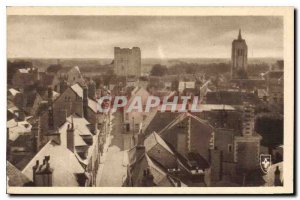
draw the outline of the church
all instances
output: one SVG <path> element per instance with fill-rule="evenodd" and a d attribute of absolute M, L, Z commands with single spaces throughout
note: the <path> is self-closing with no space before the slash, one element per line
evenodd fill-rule
<path fill-rule="evenodd" d="M 237 39 L 233 40 L 232 44 L 232 48 L 231 65 L 232 63 L 231 72 L 231 78 L 234 79 L 246 79 L 247 77 L 247 58 L 248 48 L 246 42 L 242 37 L 241 32 L 241 28 L 239 31 L 239 34 Z"/>

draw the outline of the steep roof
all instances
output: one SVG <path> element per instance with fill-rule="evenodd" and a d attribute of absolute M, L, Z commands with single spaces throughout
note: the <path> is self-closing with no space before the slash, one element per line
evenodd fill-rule
<path fill-rule="evenodd" d="M 9 128 L 9 139 L 13 141 L 17 139 L 21 134 L 28 133 L 31 131 L 32 125 L 27 122 L 26 120 L 22 121 L 18 121 L 18 122 L 14 119 L 10 119 L 12 120 L 7 121 L 7 128 Z"/>
<path fill-rule="evenodd" d="M 68 120 L 59 128 L 58 132 L 60 133 L 61 143 L 62 145 L 67 146 L 67 131 L 68 125 L 71 125 L 72 120 L 71 118 L 73 117 L 74 128 L 74 132 L 75 146 L 87 146 L 87 145 L 84 141 L 81 136 L 87 135 L 91 135 L 92 137 L 92 134 L 88 128 L 85 126 L 89 124 L 86 120 L 86 119 L 80 117 L 74 116 L 70 116 L 66 119 Z"/>
<path fill-rule="evenodd" d="M 154 132 L 146 138 L 144 142 L 144 145 L 147 153 L 150 150 L 157 144 L 161 145 L 161 146 L 169 152 L 174 155 L 174 153 L 162 138 L 155 132 Z"/>
<path fill-rule="evenodd" d="M 145 154 L 143 155 L 142 155 L 141 159 L 137 160 L 132 167 L 132 170 L 131 170 L 133 186 L 141 186 L 141 181 L 143 178 L 143 174 L 144 170 L 149 169 L 151 174 L 153 175 L 153 181 L 155 185 L 155 186 L 162 187 L 172 187 L 173 185 L 173 183 L 169 178 L 166 172 L 162 168 L 155 164 L 151 158 L 146 154 Z"/>
<path fill-rule="evenodd" d="M 283 162 L 279 162 L 279 163 L 274 164 L 269 167 L 267 174 L 263 176 L 263 178 L 265 182 L 265 186 L 274 186 L 274 181 L 276 168 L 278 167 L 278 168 L 280 172 L 280 180 L 281 182 L 285 181 L 283 179 L 284 176 L 283 175 L 284 170 L 283 169 Z"/>
<path fill-rule="evenodd" d="M 179 141 L 180 140 L 179 134 L 189 134 L 190 136 L 189 142 L 190 146 L 190 149 L 186 148 L 185 150 L 182 148 L 180 153 L 184 155 L 190 151 L 195 151 L 197 152 L 206 159 L 208 159 L 208 149 L 212 147 L 213 143 L 212 142 L 214 127 L 210 125 L 207 121 L 200 118 L 193 114 L 188 112 L 184 113 L 181 113 L 172 121 L 161 130 L 158 133 L 167 143 L 172 145 L 177 149 L 178 142 L 182 143 L 183 142 L 188 144 L 187 137 L 181 138 L 185 141 Z M 201 142 L 201 145 L 198 143 Z"/>
<path fill-rule="evenodd" d="M 8 183 L 9 186 L 13 186 L 20 187 L 28 185 L 31 182 L 29 178 L 25 175 L 13 165 L 8 161 L 5 163 L 7 163 L 6 167 L 7 171 Z"/>
<path fill-rule="evenodd" d="M 33 174 L 32 167 L 35 166 L 37 159 L 41 163 L 45 156 L 50 156 L 50 166 L 53 170 L 52 181 L 53 186 L 79 186 L 76 175 L 84 173 L 84 169 L 83 168 L 78 161 L 74 153 L 73 154 L 70 150 L 63 146 L 58 144 L 51 140 L 43 147 L 27 165 L 22 172 L 32 181 Z"/>
<path fill-rule="evenodd" d="M 8 91 L 12 96 L 16 96 L 16 95 L 21 93 L 21 92 L 13 88 L 9 88 L 11 89 L 8 89 Z"/>
<path fill-rule="evenodd" d="M 77 83 L 73 85 L 72 84 L 71 88 L 79 97 L 83 98 L 83 88 L 79 85 L 81 84 Z M 89 98 L 88 99 L 88 105 L 91 110 L 96 113 L 97 111 L 97 102 Z"/>

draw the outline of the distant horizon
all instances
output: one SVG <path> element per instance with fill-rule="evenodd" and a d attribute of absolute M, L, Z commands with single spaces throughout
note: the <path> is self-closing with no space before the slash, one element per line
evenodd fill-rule
<path fill-rule="evenodd" d="M 237 39 L 240 28 L 242 38 L 245 39 L 248 46 L 248 57 L 283 57 L 283 18 L 279 16 L 82 16 L 78 15 L 74 16 L 21 16 L 11 15 L 7 17 L 7 56 L 13 58 L 26 58 L 30 57 L 39 58 L 105 58 L 113 57 L 114 53 L 114 47 L 129 48 L 136 46 L 141 48 L 142 57 L 147 58 L 192 58 L 197 57 L 230 58 L 232 41 Z"/>
<path fill-rule="evenodd" d="M 114 60 L 114 58 L 106 57 L 99 58 L 95 57 L 7 57 L 7 59 L 91 59 L 95 60 L 100 59 L 109 59 Z M 227 59 L 231 60 L 231 57 L 168 57 L 164 58 L 152 57 L 143 57 L 140 59 L 158 59 L 162 60 L 179 59 Z M 248 57 L 248 59 L 274 59 L 283 60 L 283 58 L 281 57 Z"/>

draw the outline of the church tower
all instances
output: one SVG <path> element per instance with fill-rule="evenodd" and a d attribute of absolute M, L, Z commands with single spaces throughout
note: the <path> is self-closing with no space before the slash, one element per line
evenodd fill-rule
<path fill-rule="evenodd" d="M 231 75 L 232 79 L 243 79 L 247 78 L 247 58 L 248 48 L 246 43 L 244 39 L 242 39 L 241 30 L 240 28 L 238 38 L 232 41 L 232 48 L 231 65 L 232 63 L 231 70 Z"/>

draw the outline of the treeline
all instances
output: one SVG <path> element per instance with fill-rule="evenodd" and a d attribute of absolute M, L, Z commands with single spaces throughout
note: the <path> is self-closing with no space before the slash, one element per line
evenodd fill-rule
<path fill-rule="evenodd" d="M 216 63 L 192 63 L 180 62 L 167 67 L 165 65 L 157 64 L 153 65 L 152 69 L 149 73 L 153 76 L 175 75 L 182 74 L 190 74 L 201 73 L 205 73 L 209 75 L 222 74 L 229 73 L 231 70 L 231 65 L 229 62 L 225 63 L 226 62 Z M 269 70 L 269 64 L 265 63 L 259 63 L 257 64 L 249 64 L 248 67 L 247 75 L 250 76 L 258 76 L 262 73 L 264 73 Z"/>
<path fill-rule="evenodd" d="M 263 73 L 264 73 L 269 70 L 269 64 L 265 63 L 260 63 L 258 64 L 249 64 L 248 67 L 248 75 L 251 76 L 258 76 Z"/>
<path fill-rule="evenodd" d="M 31 62 L 22 60 L 17 60 L 19 61 L 7 61 L 7 83 L 9 84 L 13 83 L 11 82 L 14 75 L 18 69 L 25 68 L 30 68 L 34 65 Z"/>
<path fill-rule="evenodd" d="M 283 144 L 283 116 L 279 114 L 273 113 L 260 113 L 256 118 L 255 128 L 256 132 L 260 134 L 263 138 L 261 142 L 262 145 L 265 146 L 273 148 L 279 145 Z"/>
<path fill-rule="evenodd" d="M 193 63 L 189 63 L 181 62 L 168 67 L 159 64 L 153 65 L 152 69 L 149 73 L 153 76 L 176 75 L 181 74 L 191 74 L 200 73 L 213 74 L 211 75 L 218 73 L 218 74 L 222 73 L 223 74 L 229 72 L 230 72 L 230 64 L 228 63 L 211 63 L 205 64 Z"/>

